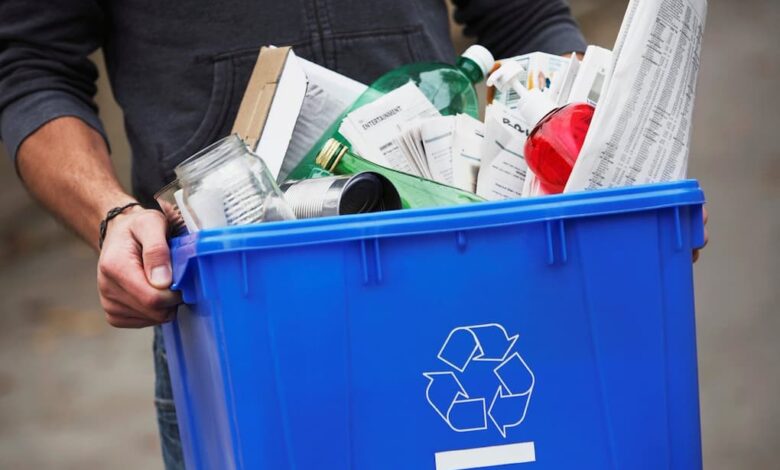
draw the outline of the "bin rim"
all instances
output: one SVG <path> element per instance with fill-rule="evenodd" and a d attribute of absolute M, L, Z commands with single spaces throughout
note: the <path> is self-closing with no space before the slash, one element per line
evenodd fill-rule
<path fill-rule="evenodd" d="M 177 285 L 183 277 L 191 258 L 221 253 L 341 242 L 355 240 L 449 232 L 514 225 L 544 221 L 620 214 L 679 206 L 705 204 L 705 197 L 697 180 L 690 179 L 681 181 L 577 192 L 539 197 L 469 204 L 464 205 L 348 215 L 230 227 L 204 230 L 170 240 L 174 270 L 174 281 Z"/>

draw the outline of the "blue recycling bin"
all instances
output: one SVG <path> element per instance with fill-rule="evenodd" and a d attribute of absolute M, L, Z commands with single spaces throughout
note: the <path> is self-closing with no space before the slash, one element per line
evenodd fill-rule
<path fill-rule="evenodd" d="M 173 241 L 174 282 L 188 305 L 163 329 L 187 469 L 362 470 L 449 470 L 479 468 L 559 469 L 699 469 L 701 454 L 691 249 L 703 246 L 702 192 L 695 180 L 465 206 L 348 216 L 209 230 Z"/>

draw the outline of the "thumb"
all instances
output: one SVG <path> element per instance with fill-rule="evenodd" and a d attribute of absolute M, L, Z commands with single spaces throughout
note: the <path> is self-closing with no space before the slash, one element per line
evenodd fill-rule
<path fill-rule="evenodd" d="M 172 274 L 170 256 L 166 238 L 166 223 L 163 214 L 150 210 L 138 215 L 131 228 L 133 235 L 141 246 L 143 267 L 148 281 L 154 288 L 165 289 L 169 288 L 172 282 Z"/>

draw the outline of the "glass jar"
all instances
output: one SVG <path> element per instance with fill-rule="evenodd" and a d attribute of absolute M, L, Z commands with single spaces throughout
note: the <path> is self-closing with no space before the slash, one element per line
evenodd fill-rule
<path fill-rule="evenodd" d="M 168 224 L 168 232 L 169 236 L 173 237 L 188 234 L 188 226 L 192 227 L 191 223 L 188 225 L 176 199 L 177 195 L 181 193 L 181 187 L 178 179 L 176 179 L 165 186 L 156 193 L 154 197 L 165 217 Z"/>
<path fill-rule="evenodd" d="M 284 199 L 282 193 L 261 158 L 249 150 L 237 135 L 232 135 L 216 142 L 190 157 L 175 168 L 183 194 L 184 204 L 198 230 L 202 229 L 251 224 L 269 221 L 292 220 L 296 217 Z"/>

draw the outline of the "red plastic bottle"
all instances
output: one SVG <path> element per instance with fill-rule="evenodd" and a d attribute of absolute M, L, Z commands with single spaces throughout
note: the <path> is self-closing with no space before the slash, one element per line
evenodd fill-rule
<path fill-rule="evenodd" d="M 585 140 L 595 109 L 592 105 L 585 103 L 573 103 L 554 110 L 543 117 L 532 130 L 525 144 L 524 153 L 527 164 L 539 180 L 542 191 L 547 194 L 555 194 L 562 193 Z"/>
<path fill-rule="evenodd" d="M 525 143 L 524 156 L 529 167 L 534 173 L 542 191 L 546 194 L 562 193 L 568 180 L 586 137 L 595 109 L 588 103 L 573 103 L 558 108 L 540 89 L 529 90 L 521 83 L 520 76 L 527 73 L 519 64 L 509 61 L 501 64 L 487 79 L 487 84 L 502 90 L 513 88 L 520 97 L 518 112 L 529 126 L 533 129 Z"/>

